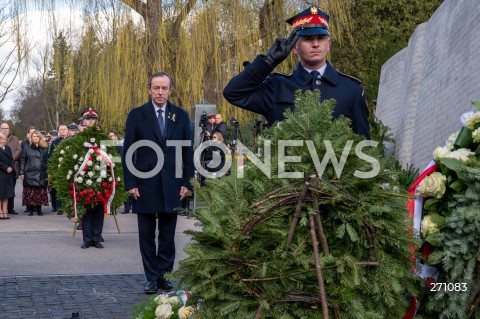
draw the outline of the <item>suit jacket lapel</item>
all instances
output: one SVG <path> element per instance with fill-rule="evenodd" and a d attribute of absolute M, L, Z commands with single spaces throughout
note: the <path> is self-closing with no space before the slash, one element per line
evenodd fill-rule
<path fill-rule="evenodd" d="M 162 144 L 164 144 L 164 141 L 161 136 L 160 130 L 157 119 L 158 114 L 155 114 L 154 108 L 152 102 L 150 101 L 142 106 L 142 110 L 144 114 L 146 121 L 153 131 L 156 137 L 161 143 Z"/>
<path fill-rule="evenodd" d="M 178 107 L 177 107 L 169 102 L 168 101 L 167 107 L 166 122 L 165 120 L 167 130 L 166 139 L 170 139 L 171 136 L 173 131 L 176 124 Z"/>

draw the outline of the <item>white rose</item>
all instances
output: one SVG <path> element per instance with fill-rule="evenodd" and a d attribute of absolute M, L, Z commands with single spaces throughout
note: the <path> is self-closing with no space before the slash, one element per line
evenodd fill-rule
<path fill-rule="evenodd" d="M 63 160 L 63 157 L 61 157 L 57 160 L 60 162 L 64 161 Z"/>
<path fill-rule="evenodd" d="M 155 302 L 160 305 L 166 303 L 166 301 L 168 298 L 169 297 L 165 294 L 161 294 L 154 298 L 154 300 Z"/>
<path fill-rule="evenodd" d="M 74 171 L 70 170 L 66 173 L 69 175 L 73 174 L 73 172 Z"/>
<path fill-rule="evenodd" d="M 178 311 L 178 315 L 180 319 L 184 319 L 191 318 L 191 317 L 195 310 L 192 306 L 187 306 L 189 307 L 182 306 Z"/>
<path fill-rule="evenodd" d="M 477 143 L 480 142 L 480 128 L 476 129 L 476 130 L 472 132 L 472 135 L 473 141 Z"/>
<path fill-rule="evenodd" d="M 97 178 L 96 181 L 97 183 L 101 183 L 102 181 L 102 179 L 101 178 Z"/>
<path fill-rule="evenodd" d="M 60 154 L 64 155 L 62 154 L 65 154 L 65 152 L 66 151 L 62 150 L 61 149 Z"/>
<path fill-rule="evenodd" d="M 118 178 L 115 180 L 120 181 L 121 180 L 120 177 L 116 177 Z"/>
<path fill-rule="evenodd" d="M 76 178 L 76 182 L 81 183 L 83 182 L 83 178 L 80 176 Z"/>
<path fill-rule="evenodd" d="M 447 149 L 449 148 L 439 146 L 434 150 L 433 155 L 434 159 L 437 161 L 441 158 L 443 158 L 451 152 Z"/>
<path fill-rule="evenodd" d="M 431 196 L 437 198 L 441 198 L 446 190 L 446 177 L 439 172 L 435 172 L 430 175 L 424 178 L 420 183 L 417 188 L 417 190 L 422 196 L 426 197 Z"/>
<path fill-rule="evenodd" d="M 77 171 L 78 171 L 79 166 L 77 165 L 78 164 L 74 165 L 74 170 Z"/>
<path fill-rule="evenodd" d="M 100 176 L 102 177 L 106 177 L 107 173 L 104 169 L 103 171 L 100 172 Z"/>
<path fill-rule="evenodd" d="M 173 307 L 176 303 L 177 304 L 181 303 L 181 299 L 178 296 L 174 295 L 175 296 L 168 297 L 165 302 L 171 304 Z"/>
<path fill-rule="evenodd" d="M 77 159 L 78 157 L 77 153 L 76 155 L 75 153 L 73 156 L 73 159 Z"/>
<path fill-rule="evenodd" d="M 438 225 L 435 223 L 430 215 L 426 215 L 422 220 L 421 225 L 421 232 L 423 237 L 426 238 L 428 235 L 436 232 L 439 231 Z"/>
<path fill-rule="evenodd" d="M 93 163 L 90 159 L 88 162 L 87 160 L 87 165 L 90 166 L 94 165 L 93 164 Z"/>
<path fill-rule="evenodd" d="M 476 154 L 467 149 L 462 148 L 455 151 L 453 151 L 446 155 L 445 158 L 451 158 L 456 159 L 460 161 L 465 164 L 469 160 L 469 156 Z"/>
<path fill-rule="evenodd" d="M 473 114 L 468 115 L 466 118 L 465 122 L 465 126 L 471 130 L 475 130 L 475 126 L 479 123 L 480 123 L 480 111 L 478 111 Z"/>
<path fill-rule="evenodd" d="M 59 163 L 57 167 L 60 168 L 61 166 Z"/>
<path fill-rule="evenodd" d="M 100 147 L 101 150 L 105 150 L 106 148 L 106 146 L 102 144 Z"/>
<path fill-rule="evenodd" d="M 90 186 L 91 185 L 93 184 L 92 180 L 88 179 L 86 182 L 86 184 Z"/>
<path fill-rule="evenodd" d="M 90 142 L 93 143 L 95 143 L 96 139 L 95 141 L 95 138 L 90 138 Z"/>
<path fill-rule="evenodd" d="M 96 160 L 98 161 L 102 161 L 102 157 L 101 156 L 97 156 Z"/>
<path fill-rule="evenodd" d="M 85 175 L 85 171 L 82 170 L 80 173 L 81 176 L 84 176 Z"/>
<path fill-rule="evenodd" d="M 112 177 L 109 177 L 108 180 L 110 182 L 112 182 Z"/>
<path fill-rule="evenodd" d="M 100 170 L 100 166 L 99 165 L 95 165 L 94 167 L 94 171 L 95 170 L 99 171 Z"/>
<path fill-rule="evenodd" d="M 446 141 L 446 147 L 450 150 L 454 149 L 453 148 L 453 145 L 457 138 L 460 132 L 461 131 L 457 131 L 453 133 L 452 133 Z"/>
<path fill-rule="evenodd" d="M 86 174 L 90 177 L 93 177 L 94 173 L 91 171 L 90 171 Z"/>
<path fill-rule="evenodd" d="M 169 304 L 162 304 L 158 306 L 157 307 L 155 311 L 156 319 L 169 319 L 173 315 L 172 306 Z"/>

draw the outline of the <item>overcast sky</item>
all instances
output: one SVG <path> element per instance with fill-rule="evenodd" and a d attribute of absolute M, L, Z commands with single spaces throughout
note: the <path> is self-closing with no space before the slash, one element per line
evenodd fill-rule
<path fill-rule="evenodd" d="M 34 11 L 29 11 L 22 20 L 25 24 L 27 28 L 27 36 L 31 47 L 28 73 L 22 77 L 16 79 L 16 88 L 20 87 L 26 81 L 29 76 L 35 76 L 38 72 L 38 68 L 41 64 L 40 53 L 45 51 L 45 48 L 52 45 L 52 41 L 54 30 L 52 17 L 46 12 Z M 55 10 L 55 17 L 58 31 L 63 30 L 68 33 L 71 28 L 78 30 L 82 25 L 81 10 L 74 10 L 65 7 Z M 6 110 L 6 117 L 9 118 L 9 112 L 14 104 L 16 90 L 10 93 L 1 105 L 2 109 Z M 9 52 L 13 46 L 11 43 L 10 46 L 6 45 L 0 49 L 0 59 L 3 52 Z"/>

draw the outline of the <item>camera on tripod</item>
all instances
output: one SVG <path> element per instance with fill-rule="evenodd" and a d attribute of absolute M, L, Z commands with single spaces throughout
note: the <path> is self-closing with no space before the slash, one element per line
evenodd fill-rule
<path fill-rule="evenodd" d="M 203 113 L 201 115 L 199 122 L 199 127 L 203 128 L 201 129 L 206 129 L 206 128 L 208 124 L 208 116 L 206 112 L 207 111 L 203 111 Z"/>
<path fill-rule="evenodd" d="M 263 129 L 264 124 L 265 126 L 265 121 L 266 121 L 264 117 L 257 119 L 255 119 L 254 126 L 254 130 L 253 134 L 255 138 L 256 137 L 261 134 L 261 133 Z"/>
<path fill-rule="evenodd" d="M 236 119 L 232 117 L 230 120 L 230 124 L 235 127 L 239 127 L 239 121 Z"/>

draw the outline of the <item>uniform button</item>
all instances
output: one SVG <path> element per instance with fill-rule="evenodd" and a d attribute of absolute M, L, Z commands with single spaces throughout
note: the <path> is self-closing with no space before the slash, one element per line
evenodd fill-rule
<path fill-rule="evenodd" d="M 317 80 L 315 81 L 316 85 L 320 85 L 321 83 L 321 81 L 319 80 Z"/>

